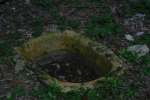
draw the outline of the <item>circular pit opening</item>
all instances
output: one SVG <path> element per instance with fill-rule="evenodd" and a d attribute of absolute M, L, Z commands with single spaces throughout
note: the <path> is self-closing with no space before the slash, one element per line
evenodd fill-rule
<path fill-rule="evenodd" d="M 109 72 L 110 72 L 111 68 L 107 68 L 109 67 L 104 65 L 99 66 L 87 58 L 81 56 L 81 55 L 73 53 L 65 52 L 57 53 L 49 56 L 45 58 L 40 61 L 38 61 L 40 66 L 44 72 L 48 73 L 49 75 L 61 81 L 76 83 L 88 82 L 94 80 L 95 80 L 105 75 Z"/>

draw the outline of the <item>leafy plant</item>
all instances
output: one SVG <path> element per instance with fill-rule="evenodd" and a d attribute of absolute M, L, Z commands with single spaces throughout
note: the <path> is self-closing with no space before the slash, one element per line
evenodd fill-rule
<path fill-rule="evenodd" d="M 149 76 L 150 76 L 150 67 L 145 67 L 144 70 L 144 75 Z"/>
<path fill-rule="evenodd" d="M 122 11 L 122 15 L 128 16 L 132 16 L 136 14 L 137 13 L 144 13 L 148 16 L 150 16 L 150 8 L 149 4 L 150 6 L 150 1 L 148 0 L 123 0 L 125 1 L 121 1 L 122 5 L 124 5 L 120 8 Z"/>
<path fill-rule="evenodd" d="M 42 17 L 36 17 L 33 19 L 32 26 L 33 34 L 31 34 L 35 37 L 37 37 L 41 35 L 43 31 L 44 25 L 44 21 Z"/>
<path fill-rule="evenodd" d="M 25 96 L 26 94 L 25 90 L 23 86 L 18 86 L 12 90 L 10 95 L 8 95 L 7 100 L 13 100 L 18 96 Z"/>
<path fill-rule="evenodd" d="M 130 99 L 134 98 L 137 94 L 137 91 L 130 88 L 125 92 L 126 98 L 130 98 Z"/>
<path fill-rule="evenodd" d="M 38 6 L 40 6 L 45 9 L 51 9 L 52 6 L 53 8 L 53 0 L 32 0 L 32 3 Z"/>
<path fill-rule="evenodd" d="M 147 66 L 150 64 L 150 55 L 148 54 L 140 58 L 142 65 Z"/>
<path fill-rule="evenodd" d="M 113 34 L 119 33 L 123 30 L 122 29 L 120 26 L 115 23 L 113 17 L 110 15 L 105 15 L 103 16 L 99 16 L 101 17 L 95 16 L 91 17 L 91 19 L 87 24 L 87 26 L 85 30 L 85 33 L 89 34 L 87 35 L 94 37 L 92 36 L 97 37 L 105 37 L 109 36 Z"/>
<path fill-rule="evenodd" d="M 145 34 L 143 35 L 139 37 L 138 36 L 134 43 L 135 44 L 145 44 L 149 45 L 150 43 L 150 34 Z"/>
<path fill-rule="evenodd" d="M 67 93 L 64 93 L 63 95 L 63 99 L 66 100 L 81 100 L 85 91 L 83 90 L 78 90 L 74 91 L 71 91 Z"/>
<path fill-rule="evenodd" d="M 127 60 L 127 61 L 132 62 L 136 62 L 139 58 L 136 53 L 133 53 L 127 50 L 127 49 L 123 49 L 119 52 L 120 56 L 121 56 Z"/>
<path fill-rule="evenodd" d="M 48 88 L 40 88 L 37 90 L 33 90 L 31 94 L 33 95 L 31 96 L 37 97 L 41 100 L 57 100 L 57 97 L 61 94 L 61 90 L 59 86 L 56 84 L 51 84 L 53 85 L 46 87 Z"/>
<path fill-rule="evenodd" d="M 69 20 L 63 17 L 59 17 L 58 21 L 57 19 L 57 24 L 59 25 L 59 29 L 63 31 L 67 29 L 71 30 L 75 30 L 79 28 L 80 24 L 80 21 L 76 20 Z"/>
<path fill-rule="evenodd" d="M 118 79 L 120 78 L 109 77 L 105 79 L 106 80 L 101 81 L 97 84 L 97 88 L 95 88 L 91 90 L 89 90 L 88 95 L 89 100 L 109 100 L 107 99 L 112 100 L 119 100 L 118 98 L 119 96 L 118 95 L 120 94 L 120 90 L 119 92 L 121 85 L 122 87 L 122 80 Z M 117 96 L 115 95 L 116 93 L 117 95 Z"/>
<path fill-rule="evenodd" d="M 13 50 L 11 45 L 8 43 L 4 41 L 5 42 L 0 43 L 0 57 L 4 56 L 2 57 L 6 56 L 9 56 L 13 54 Z"/>
<path fill-rule="evenodd" d="M 145 13 L 149 13 L 150 12 L 150 8 L 149 4 L 150 6 L 150 1 L 148 0 L 142 0 L 135 2 L 130 2 L 132 8 L 133 6 L 133 9 L 137 12 Z"/>

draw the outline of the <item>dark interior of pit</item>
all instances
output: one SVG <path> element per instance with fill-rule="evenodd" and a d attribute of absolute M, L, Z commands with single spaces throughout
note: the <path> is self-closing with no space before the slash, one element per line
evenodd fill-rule
<path fill-rule="evenodd" d="M 89 81 L 94 80 L 102 76 L 108 72 L 109 72 L 110 69 L 105 71 L 101 69 L 102 67 L 106 67 L 104 66 L 98 66 L 91 62 L 86 58 L 82 57 L 77 54 L 70 53 L 66 53 L 64 54 L 59 55 L 61 54 L 54 55 L 42 60 L 46 60 L 49 62 L 44 63 L 41 65 L 42 70 L 43 70 L 51 76 L 56 78 L 57 79 L 61 81 L 64 81 L 76 83 L 88 82 Z"/>

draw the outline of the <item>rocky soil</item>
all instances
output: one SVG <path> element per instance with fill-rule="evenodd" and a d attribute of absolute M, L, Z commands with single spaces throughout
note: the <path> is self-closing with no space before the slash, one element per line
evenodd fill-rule
<path fill-rule="evenodd" d="M 106 25 L 107 29 L 100 30 L 105 33 L 109 29 L 108 33 L 114 33 L 112 34 L 107 34 L 103 35 L 103 34 L 94 35 L 96 40 L 105 44 L 110 48 L 118 55 L 120 54 L 120 50 L 127 48 L 132 52 L 138 53 L 141 58 L 134 62 L 135 58 L 130 57 L 126 56 L 127 54 L 123 55 L 124 58 L 132 58 L 125 62 L 130 63 L 133 67 L 128 69 L 122 79 L 126 81 L 124 85 L 125 89 L 134 86 L 141 87 L 138 91 L 138 95 L 132 100 L 150 100 L 150 92 L 149 61 L 149 57 L 147 60 L 143 60 L 143 56 L 149 56 L 150 40 L 150 13 L 146 10 L 141 8 L 144 12 L 138 11 L 140 12 L 134 12 L 134 14 L 127 14 L 127 11 L 124 11 L 124 2 L 115 0 L 112 1 L 106 0 L 106 3 L 100 2 L 102 3 L 97 3 L 86 2 L 86 0 L 81 0 L 81 2 L 76 4 L 65 2 L 61 2 L 61 0 L 54 0 L 54 6 L 49 5 L 49 2 L 45 5 L 37 3 L 35 0 L 0 0 L 0 99 L 5 100 L 9 97 L 11 93 L 14 89 L 20 85 L 24 87 L 26 91 L 30 91 L 44 86 L 36 77 L 33 72 L 26 68 L 25 69 L 22 62 L 18 63 L 21 65 L 16 65 L 20 58 L 15 51 L 15 47 L 20 46 L 23 42 L 27 41 L 32 38 L 40 35 L 45 32 L 57 32 L 66 29 L 74 30 L 83 34 L 87 32 L 99 33 L 99 27 L 104 26 L 106 24 L 99 25 L 99 23 L 104 23 L 100 20 L 96 20 L 99 18 L 96 18 L 91 15 L 100 16 L 107 12 L 111 13 L 113 17 L 113 22 L 109 21 L 109 25 Z M 26 96 L 16 97 L 15 96 L 15 100 L 38 100 L 38 98 L 30 96 L 29 95 L 30 92 L 27 92 Z M 121 25 L 122 27 L 122 31 L 116 35 L 118 31 L 114 30 Z M 114 22 L 120 25 L 113 28 L 110 25 L 110 23 L 115 26 Z M 101 7 L 100 4 L 107 4 Z M 77 7 L 78 4 L 81 4 L 80 7 Z M 47 9 L 50 6 L 52 10 Z M 139 1 L 137 0 L 128 0 L 131 1 Z M 89 34 L 92 38 L 93 34 Z M 93 18 L 92 21 L 91 23 L 91 18 Z M 112 20 L 108 18 L 107 20 Z M 99 10 L 104 9 L 106 10 Z M 146 68 L 147 70 L 143 69 Z"/>

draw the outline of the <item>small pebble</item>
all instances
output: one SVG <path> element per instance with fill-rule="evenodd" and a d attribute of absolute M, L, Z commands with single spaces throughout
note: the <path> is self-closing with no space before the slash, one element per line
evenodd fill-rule
<path fill-rule="evenodd" d="M 149 53 L 150 50 L 149 49 L 147 45 L 135 45 L 128 47 L 128 51 L 134 52 L 138 54 L 139 57 L 146 55 L 148 53 Z"/>
<path fill-rule="evenodd" d="M 65 76 L 58 76 L 60 79 L 65 80 Z"/>
<path fill-rule="evenodd" d="M 140 36 L 144 34 L 144 32 L 138 32 L 137 31 L 136 36 Z"/>
<path fill-rule="evenodd" d="M 126 34 L 125 37 L 128 41 L 134 41 L 134 39 L 132 35 L 128 34 Z"/>
<path fill-rule="evenodd" d="M 71 65 L 68 63 L 65 64 L 67 67 Z"/>
<path fill-rule="evenodd" d="M 30 4 L 30 0 L 25 0 L 26 5 L 27 4 Z"/>
<path fill-rule="evenodd" d="M 81 75 L 82 74 L 81 70 L 77 70 L 78 75 Z"/>

